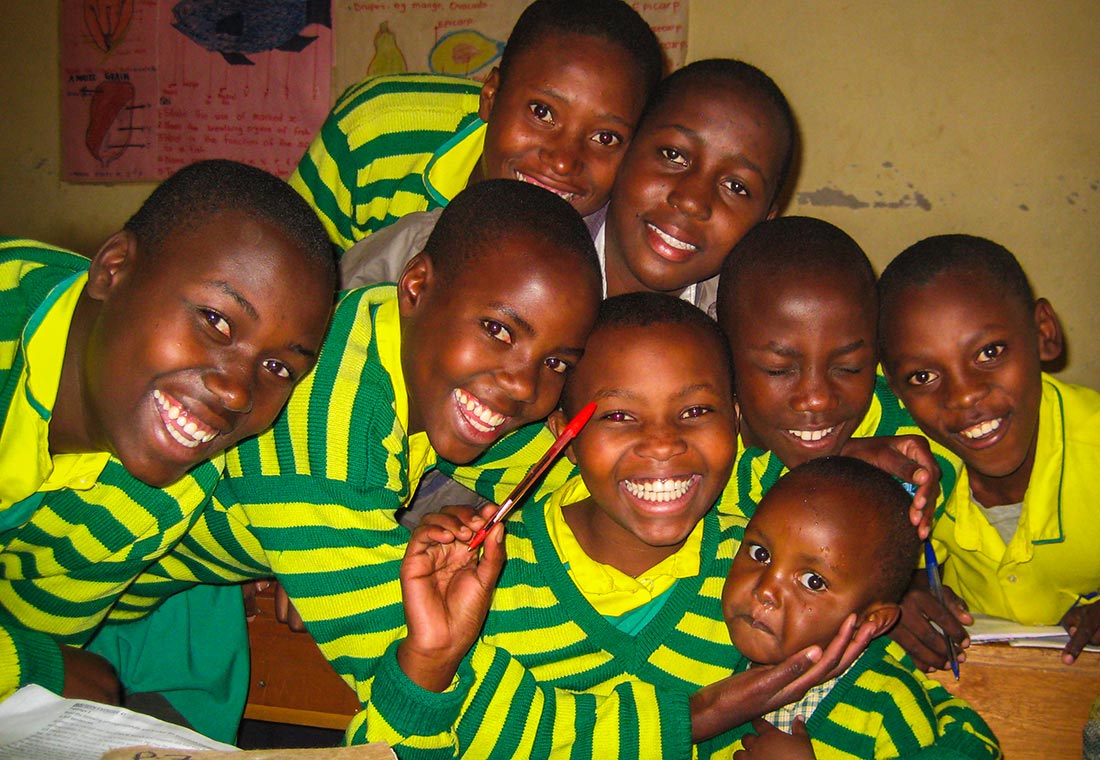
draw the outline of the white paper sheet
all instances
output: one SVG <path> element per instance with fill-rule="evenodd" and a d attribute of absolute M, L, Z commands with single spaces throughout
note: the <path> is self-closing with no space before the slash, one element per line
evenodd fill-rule
<path fill-rule="evenodd" d="M 204 749 L 232 750 L 237 748 L 210 739 L 191 730 L 122 708 L 86 701 L 65 699 L 39 686 L 31 684 L 22 688 L 6 700 L 0 702 L 0 760 L 97 760 L 109 750 L 140 745 L 158 746 L 197 750 Z"/>

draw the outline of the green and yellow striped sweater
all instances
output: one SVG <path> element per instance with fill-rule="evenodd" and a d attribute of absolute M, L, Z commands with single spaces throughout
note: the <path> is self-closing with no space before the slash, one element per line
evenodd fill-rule
<path fill-rule="evenodd" d="M 171 549 L 191 525 L 221 475 L 221 459 L 201 464 L 167 489 L 152 488 L 131 476 L 117 459 L 111 457 L 93 485 L 85 490 L 62 489 L 34 494 L 32 509 L 13 517 L 20 505 L 0 513 L 0 699 L 27 683 L 37 683 L 59 693 L 65 681 L 59 644 L 84 645 L 134 578 Z M 6 421 L 17 394 L 26 394 L 24 340 L 49 308 L 51 293 L 67 286 L 73 275 L 87 270 L 89 260 L 70 252 L 22 239 L 0 239 L 0 413 Z M 4 444 L 34 448 L 44 444 L 38 439 Z M 48 421 L 51 409 L 39 410 Z M 38 454 L 48 458 L 48 449 Z"/>
<path fill-rule="evenodd" d="M 333 242 L 341 251 L 410 212 L 429 210 L 446 205 L 466 184 L 483 148 L 485 124 L 477 115 L 482 83 L 472 80 L 431 74 L 403 74 L 366 79 L 342 93 L 289 181 L 317 211 Z"/>

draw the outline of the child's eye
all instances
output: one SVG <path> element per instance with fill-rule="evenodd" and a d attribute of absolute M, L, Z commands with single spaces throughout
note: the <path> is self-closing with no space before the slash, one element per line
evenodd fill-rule
<path fill-rule="evenodd" d="M 978 363 L 983 363 L 995 360 L 1003 354 L 1006 349 L 1005 343 L 994 343 L 983 347 L 979 352 L 977 359 Z"/>
<path fill-rule="evenodd" d="M 919 370 L 908 375 L 907 380 L 908 384 L 915 386 L 921 386 L 929 384 L 938 378 L 937 374 L 931 371 L 925 370 Z"/>
<path fill-rule="evenodd" d="M 602 415 L 600 419 L 612 422 L 624 422 L 629 421 L 633 418 L 629 414 L 624 411 L 618 410 L 613 410 Z"/>
<path fill-rule="evenodd" d="M 824 578 L 817 574 L 809 571 L 801 574 L 798 579 L 799 583 L 810 591 L 819 592 L 827 590 L 828 586 Z"/>
<path fill-rule="evenodd" d="M 205 321 L 212 327 L 226 337 L 231 337 L 231 327 L 227 319 L 217 312 L 211 309 L 199 309 Z"/>
<path fill-rule="evenodd" d="M 267 371 L 279 378 L 287 380 L 294 380 L 294 373 L 292 369 L 278 360 L 272 359 L 268 359 L 261 364 Z"/>
<path fill-rule="evenodd" d="M 535 102 L 528 105 L 533 116 L 540 121 L 551 123 L 553 122 L 553 115 L 549 106 L 542 103 Z"/>
<path fill-rule="evenodd" d="M 682 413 L 681 417 L 685 419 L 694 419 L 702 417 L 711 413 L 713 409 L 709 407 L 701 405 L 697 405 L 688 408 Z"/>
<path fill-rule="evenodd" d="M 623 138 L 618 134 L 612 131 L 599 131 L 591 139 L 604 147 L 615 147 L 623 144 Z"/>
<path fill-rule="evenodd" d="M 762 367 L 763 371 L 769 376 L 774 377 L 781 377 L 793 374 L 794 369 L 790 367 Z"/>
<path fill-rule="evenodd" d="M 729 179 L 722 183 L 725 188 L 734 194 L 747 197 L 750 195 L 748 188 L 742 183 L 734 179 Z"/>
<path fill-rule="evenodd" d="M 748 544 L 746 548 L 749 557 L 758 563 L 769 564 L 771 559 L 769 551 L 763 546 L 756 544 Z"/>
<path fill-rule="evenodd" d="M 569 363 L 557 357 L 548 357 L 544 362 L 547 367 L 553 371 L 560 374 L 564 374 L 572 367 Z"/>
<path fill-rule="evenodd" d="M 688 163 L 686 157 L 676 149 L 667 147 L 659 149 L 660 155 L 667 161 L 681 167 L 686 167 Z"/>
<path fill-rule="evenodd" d="M 484 318 L 481 322 L 487 334 L 495 339 L 508 344 L 512 344 L 512 337 L 507 327 L 498 321 Z"/>

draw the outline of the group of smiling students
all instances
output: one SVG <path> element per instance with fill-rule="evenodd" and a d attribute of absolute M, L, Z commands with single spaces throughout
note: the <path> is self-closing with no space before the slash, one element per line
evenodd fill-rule
<path fill-rule="evenodd" d="M 231 741 L 244 699 L 241 592 L 232 583 L 275 576 L 320 649 L 363 704 L 348 729 L 349 742 L 384 740 L 402 757 L 1000 757 L 995 737 L 977 714 L 923 673 L 948 661 L 939 627 L 963 646 L 970 609 L 1028 622 L 1061 623 L 1072 633 L 1066 663 L 1100 636 L 1098 522 L 1087 518 L 1082 478 L 1100 463 L 1100 396 L 1041 372 L 1063 349 L 1058 318 L 1003 246 L 965 234 L 929 237 L 901 253 L 878 278 L 853 238 L 824 220 L 777 216 L 797 137 L 790 105 L 769 76 L 743 61 L 698 60 L 668 75 L 653 31 L 621 0 L 537 0 L 524 11 L 486 82 L 409 74 L 364 80 L 340 97 L 289 184 L 233 161 L 208 161 L 178 171 L 90 259 L 27 239 L 0 240 L 0 412 L 0 697 L 33 682 L 68 696 L 116 702 L 158 692 L 195 727 Z M 589 401 L 596 412 L 535 492 L 472 553 L 466 545 L 495 507 L 478 507 L 471 492 L 499 503 Z M 929 533 L 943 564 L 948 608 L 935 601 L 916 569 L 921 538 Z"/>

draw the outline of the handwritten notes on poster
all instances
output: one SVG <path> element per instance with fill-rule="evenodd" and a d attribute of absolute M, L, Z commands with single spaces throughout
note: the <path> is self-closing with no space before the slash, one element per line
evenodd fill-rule
<path fill-rule="evenodd" d="M 332 23 L 329 0 L 120 0 L 61 0 L 62 140 L 64 179 L 79 182 L 106 182 L 161 179 L 187 163 L 206 158 L 235 158 L 286 177 L 296 166 L 331 105 Z"/>
<path fill-rule="evenodd" d="M 286 177 L 293 171 L 341 90 L 369 75 L 405 72 L 435 72 L 483 79 L 497 62 L 512 25 L 531 0 L 90 0 L 61 0 L 62 165 L 64 179 L 78 183 L 161 180 L 183 165 L 206 158 L 234 158 Z M 685 62 L 688 18 L 687 0 L 631 3 L 656 32 L 674 69 Z"/>

